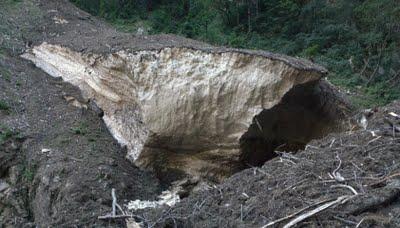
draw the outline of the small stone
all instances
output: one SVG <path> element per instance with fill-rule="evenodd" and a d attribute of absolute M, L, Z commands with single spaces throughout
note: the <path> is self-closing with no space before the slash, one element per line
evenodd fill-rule
<path fill-rule="evenodd" d="M 2 192 L 9 188 L 11 186 L 9 184 L 2 180 L 0 180 L 0 192 Z"/>
<path fill-rule="evenodd" d="M 52 151 L 49 149 L 44 148 L 40 151 L 43 153 L 48 153 Z"/>

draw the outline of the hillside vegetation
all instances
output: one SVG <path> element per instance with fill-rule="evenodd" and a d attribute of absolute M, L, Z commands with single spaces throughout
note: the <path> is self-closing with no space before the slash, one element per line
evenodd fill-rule
<path fill-rule="evenodd" d="M 105 18 L 121 29 L 129 31 L 154 34 L 159 33 L 172 33 L 218 45 L 223 45 L 241 48 L 262 49 L 280 53 L 308 58 L 330 69 L 330 81 L 344 89 L 352 95 L 353 102 L 358 105 L 364 107 L 384 104 L 400 97 L 400 1 L 394 0 L 211 0 L 71 0 L 76 4 L 88 12 Z"/>

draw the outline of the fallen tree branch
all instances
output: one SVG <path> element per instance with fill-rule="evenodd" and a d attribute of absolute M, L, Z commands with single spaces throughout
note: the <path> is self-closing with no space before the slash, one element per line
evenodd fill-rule
<path fill-rule="evenodd" d="M 346 195 L 344 196 L 338 197 L 336 200 L 326 203 L 312 210 L 307 212 L 292 220 L 283 227 L 284 228 L 289 228 L 306 219 L 329 208 L 333 206 L 335 206 L 341 204 L 345 202 L 353 196 Z"/>
<path fill-rule="evenodd" d="M 116 203 L 117 201 L 115 193 L 115 189 L 113 187 L 111 192 L 112 198 L 112 216 L 114 216 L 115 218 L 116 214 Z"/>
<path fill-rule="evenodd" d="M 332 201 L 332 199 L 327 199 L 329 200 L 324 200 L 308 206 L 296 212 L 289 215 L 276 220 L 269 223 L 261 227 L 261 228 L 265 228 L 271 226 L 272 226 L 280 222 L 284 221 L 293 217 L 311 208 L 319 205 L 324 203 Z"/>
<path fill-rule="evenodd" d="M 122 215 L 114 215 L 114 216 L 110 214 L 102 216 L 98 216 L 98 219 L 101 220 L 105 220 L 120 219 L 132 218 L 136 218 L 136 216 L 132 215 L 126 215 L 128 214 Z"/>

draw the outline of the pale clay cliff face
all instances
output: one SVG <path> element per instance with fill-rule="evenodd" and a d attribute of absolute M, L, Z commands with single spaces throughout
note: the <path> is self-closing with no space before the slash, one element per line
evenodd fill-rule
<path fill-rule="evenodd" d="M 95 54 L 84 54 L 59 46 L 44 43 L 28 51 L 23 57 L 32 61 L 35 65 L 54 77 L 61 77 L 66 81 L 80 88 L 85 98 L 93 100 L 104 112 L 103 118 L 113 136 L 123 145 L 127 146 L 128 158 L 140 166 L 153 168 L 159 164 L 180 170 L 192 175 L 204 175 L 204 170 L 218 170 L 223 173 L 231 172 L 230 162 L 238 160 L 240 153 L 239 139 L 247 131 L 255 116 L 265 109 L 270 109 L 280 102 L 284 95 L 296 85 L 320 79 L 322 73 L 315 71 L 304 71 L 293 67 L 282 61 L 270 59 L 266 57 L 235 52 L 214 53 L 186 48 L 166 48 L 159 50 L 149 50 L 130 53 L 122 51 L 104 56 Z"/>

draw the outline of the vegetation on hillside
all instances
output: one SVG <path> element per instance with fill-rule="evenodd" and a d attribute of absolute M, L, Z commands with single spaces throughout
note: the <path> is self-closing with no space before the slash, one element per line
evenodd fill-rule
<path fill-rule="evenodd" d="M 203 40 L 212 44 L 254 49 L 263 49 L 295 56 L 305 57 L 327 67 L 331 71 L 330 79 L 333 83 L 355 94 L 352 98 L 355 103 L 363 107 L 367 106 L 382 105 L 400 97 L 400 2 L 396 0 L 177 0 L 71 0 L 76 4 L 91 13 L 105 18 L 124 30 L 135 31 L 139 30 L 153 34 L 158 33 L 172 33 L 195 39 Z"/>

